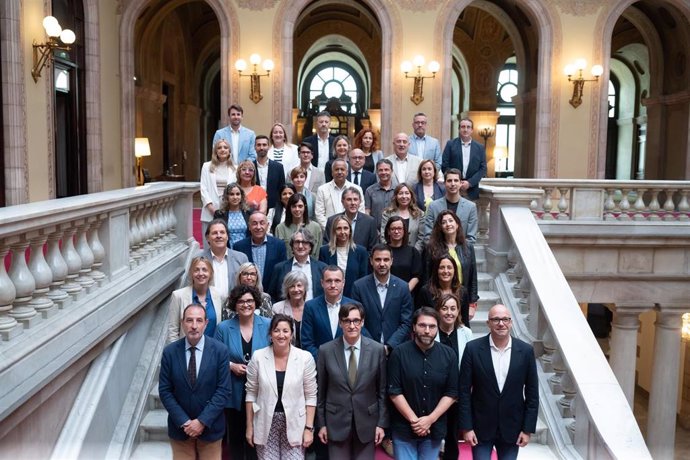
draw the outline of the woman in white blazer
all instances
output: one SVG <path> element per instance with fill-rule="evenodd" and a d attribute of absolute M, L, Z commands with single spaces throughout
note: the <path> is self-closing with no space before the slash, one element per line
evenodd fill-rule
<path fill-rule="evenodd" d="M 200 191 L 202 203 L 201 218 L 203 236 L 209 223 L 213 220 L 214 214 L 220 207 L 225 187 L 228 183 L 234 182 L 236 175 L 236 167 L 233 162 L 231 152 L 231 146 L 230 141 L 222 138 L 217 140 L 213 147 L 212 160 L 203 164 L 201 169 L 200 178 Z M 207 243 L 204 239 L 204 248 L 207 248 Z"/>
<path fill-rule="evenodd" d="M 458 357 L 458 373 L 460 369 L 460 365 L 467 342 L 473 339 L 472 331 L 462 323 L 460 312 L 460 298 L 454 294 L 443 294 L 436 304 L 435 309 L 439 314 L 441 319 L 439 323 L 438 332 L 436 340 L 452 348 L 456 353 Z M 444 452 L 441 457 L 442 460 L 458 459 L 459 454 L 458 443 L 459 420 L 458 419 L 458 407 L 456 402 L 447 410 L 447 433 L 445 439 L 445 445 Z"/>
<path fill-rule="evenodd" d="M 284 314 L 275 314 L 272 319 L 269 330 L 271 345 L 255 352 L 247 367 L 246 398 L 247 419 L 246 438 L 248 443 L 255 446 L 259 460 L 265 459 L 304 458 L 304 450 L 313 443 L 314 420 L 317 397 L 316 369 L 313 358 L 310 353 L 290 344 L 294 333 L 292 319 Z"/>
<path fill-rule="evenodd" d="M 168 342 L 172 342 L 185 336 L 180 327 L 180 323 L 186 306 L 195 303 L 202 305 L 207 311 L 206 317 L 210 320 L 204 334 L 215 338 L 215 327 L 224 319 L 222 311 L 226 296 L 209 284 L 213 278 L 213 269 L 211 261 L 203 257 L 195 257 L 191 262 L 189 271 L 192 283 L 191 285 L 172 292 L 169 312 L 168 333 Z"/>
<path fill-rule="evenodd" d="M 280 123 L 276 123 L 271 127 L 270 142 L 271 145 L 268 151 L 268 158 L 271 160 L 276 161 L 282 164 L 284 172 L 287 173 L 300 164 L 298 153 L 298 149 L 296 145 L 290 143 L 287 131 L 284 125 Z"/>

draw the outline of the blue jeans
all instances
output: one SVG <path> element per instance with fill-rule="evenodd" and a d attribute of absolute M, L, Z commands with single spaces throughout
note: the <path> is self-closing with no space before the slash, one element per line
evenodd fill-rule
<path fill-rule="evenodd" d="M 412 439 L 402 438 L 393 433 L 393 447 L 395 460 L 437 460 L 440 450 L 442 440 L 436 440 L 428 438 Z"/>
<path fill-rule="evenodd" d="M 472 447 L 472 456 L 473 460 L 490 460 L 493 448 L 495 446 L 497 454 L 497 458 L 500 460 L 514 460 L 518 457 L 519 447 L 516 443 L 506 443 L 500 440 L 492 440 L 494 441 L 479 442 L 476 446 Z"/>

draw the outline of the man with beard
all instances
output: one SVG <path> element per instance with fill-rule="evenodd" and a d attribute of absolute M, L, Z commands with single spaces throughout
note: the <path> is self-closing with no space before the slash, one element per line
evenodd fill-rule
<path fill-rule="evenodd" d="M 406 342 L 393 349 L 388 362 L 388 390 L 389 396 L 396 410 L 392 411 L 391 426 L 395 459 L 437 459 L 442 441 L 447 433 L 446 412 L 458 398 L 458 373 L 447 371 L 457 366 L 458 358 L 451 348 L 435 341 L 440 320 L 438 312 L 429 307 L 423 307 L 413 313 L 412 322 L 414 340 Z"/>

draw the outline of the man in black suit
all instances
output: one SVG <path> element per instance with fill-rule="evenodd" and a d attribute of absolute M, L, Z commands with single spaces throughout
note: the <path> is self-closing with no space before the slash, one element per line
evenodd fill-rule
<path fill-rule="evenodd" d="M 281 188 L 285 183 L 285 173 L 282 163 L 268 159 L 269 142 L 268 137 L 264 135 L 257 135 L 255 141 L 255 149 L 256 153 L 255 168 L 256 183 L 262 187 L 267 193 L 267 203 L 268 209 L 274 208 L 279 202 L 279 193 Z"/>
<path fill-rule="evenodd" d="M 356 281 L 352 291 L 353 299 L 363 304 L 366 314 L 366 328 L 374 339 L 385 345 L 387 354 L 394 348 L 409 338 L 413 304 L 410 292 L 406 282 L 390 273 L 393 260 L 391 250 L 387 245 L 379 243 L 372 249 L 370 260 L 373 270 L 373 274 L 368 275 Z"/>
<path fill-rule="evenodd" d="M 328 218 L 323 237 L 324 244 L 328 244 L 330 237 L 330 233 L 333 221 L 336 216 L 345 215 L 349 219 L 352 224 L 354 242 L 366 248 L 369 253 L 378 241 L 378 229 L 374 218 L 366 214 L 359 211 L 362 201 L 362 196 L 360 190 L 355 187 L 348 187 L 342 192 L 341 199 L 345 212 L 333 215 Z"/>
<path fill-rule="evenodd" d="M 463 437 L 472 447 L 473 458 L 479 460 L 489 460 L 494 446 L 499 460 L 517 458 L 519 448 L 529 444 L 531 433 L 535 433 L 538 413 L 538 379 L 534 351 L 531 345 L 510 336 L 512 321 L 509 310 L 503 305 L 494 305 L 489 312 L 487 321 L 490 331 L 487 336 L 471 341 L 466 346 L 461 363 L 459 393 L 460 429 L 464 432 Z"/>
<path fill-rule="evenodd" d="M 455 168 L 461 171 L 463 179 L 461 183 L 461 191 L 465 192 L 468 199 L 475 201 L 479 198 L 479 182 L 487 174 L 486 155 L 484 146 L 472 139 L 473 123 L 469 118 L 463 118 L 460 122 L 460 136 L 447 142 L 442 155 L 442 170 L 444 174 L 448 169 Z"/>
<path fill-rule="evenodd" d="M 313 147 L 313 153 L 312 164 L 323 171 L 330 157 L 333 143 L 336 136 L 330 134 L 330 130 L 331 116 L 329 112 L 325 111 L 320 111 L 316 117 L 316 130 L 317 134 L 304 138 L 303 142 L 310 143 Z"/>
<path fill-rule="evenodd" d="M 258 210 L 250 215 L 248 222 L 250 237 L 240 240 L 233 246 L 235 250 L 244 253 L 247 257 L 249 262 L 256 264 L 261 275 L 261 279 L 267 284 L 272 278 L 274 267 L 287 260 L 287 254 L 285 245 L 283 241 L 267 234 L 269 224 L 265 215 Z"/>
<path fill-rule="evenodd" d="M 290 238 L 290 246 L 293 252 L 293 257 L 276 265 L 271 276 L 268 292 L 271 296 L 274 302 L 284 299 L 282 292 L 282 286 L 285 276 L 291 271 L 300 271 L 304 273 L 309 283 L 309 288 L 306 293 L 306 301 L 324 294 L 321 282 L 322 272 L 326 268 L 326 264 L 310 256 L 311 251 L 316 243 L 313 235 L 308 229 L 302 228 L 296 231 Z"/>
<path fill-rule="evenodd" d="M 375 455 L 375 446 L 380 444 L 388 424 L 388 414 L 386 400 L 386 355 L 382 344 L 361 335 L 366 313 L 361 305 L 354 303 L 348 303 L 341 306 L 338 315 L 340 326 L 344 335 L 322 345 L 319 350 L 318 373 L 317 425 L 321 427 L 318 434 L 320 441 L 327 445 L 330 459 L 373 459 Z"/>
<path fill-rule="evenodd" d="M 360 187 L 364 191 L 371 185 L 375 183 L 377 179 L 375 174 L 364 169 L 365 160 L 366 158 L 364 152 L 360 149 L 355 148 L 350 151 L 348 155 L 349 157 L 349 170 L 347 180 Z"/>
<path fill-rule="evenodd" d="M 231 394 L 228 363 L 230 354 L 224 344 L 203 334 L 208 323 L 205 309 L 201 305 L 191 304 L 184 309 L 181 325 L 186 336 L 166 346 L 163 352 L 159 380 L 160 399 L 168 413 L 168 434 L 173 452 L 173 458 L 193 458 L 208 459 L 221 457 L 221 440 L 225 432 L 224 408 Z"/>

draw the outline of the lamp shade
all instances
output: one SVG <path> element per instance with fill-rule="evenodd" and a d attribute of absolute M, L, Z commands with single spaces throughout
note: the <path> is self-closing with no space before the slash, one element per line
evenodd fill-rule
<path fill-rule="evenodd" d="M 143 137 L 141 138 L 135 138 L 135 157 L 141 157 L 150 156 L 151 154 L 148 138 Z"/>
<path fill-rule="evenodd" d="M 63 29 L 60 35 L 60 39 L 64 44 L 69 45 L 74 43 L 76 39 L 75 33 L 72 30 L 68 29 Z"/>

